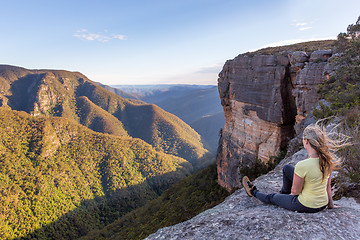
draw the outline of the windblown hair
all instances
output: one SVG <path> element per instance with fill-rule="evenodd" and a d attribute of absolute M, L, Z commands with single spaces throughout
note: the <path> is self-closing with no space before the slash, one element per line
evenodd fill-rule
<path fill-rule="evenodd" d="M 336 126 L 327 132 L 324 127 L 319 125 L 320 121 L 319 120 L 316 124 L 312 124 L 306 127 L 303 132 L 303 138 L 308 140 L 311 147 L 315 149 L 319 156 L 319 161 L 320 169 L 322 173 L 322 180 L 331 173 L 332 170 L 339 168 L 341 163 L 341 159 L 336 157 L 335 152 L 340 149 L 346 146 L 351 145 L 348 142 L 349 137 L 339 133 L 336 131 L 337 127 Z"/>

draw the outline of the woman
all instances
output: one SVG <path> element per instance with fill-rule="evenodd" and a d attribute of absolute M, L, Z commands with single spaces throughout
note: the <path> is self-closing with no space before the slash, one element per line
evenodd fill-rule
<path fill-rule="evenodd" d="M 276 205 L 292 211 L 311 213 L 319 212 L 327 207 L 334 208 L 331 189 L 331 171 L 337 167 L 338 162 L 331 161 L 335 158 L 331 151 L 346 145 L 330 139 L 320 127 L 316 124 L 312 124 L 305 128 L 303 135 L 303 143 L 304 147 L 307 151 L 309 158 L 299 162 L 295 166 L 287 165 L 283 166 L 283 186 L 280 193 L 265 194 L 257 190 L 255 186 L 252 184 L 247 176 L 243 177 L 242 183 L 247 193 L 250 197 L 254 196 L 264 203 Z"/>

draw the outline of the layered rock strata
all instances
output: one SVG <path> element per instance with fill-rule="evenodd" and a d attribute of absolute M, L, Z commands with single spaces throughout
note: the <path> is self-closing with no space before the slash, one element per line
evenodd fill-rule
<path fill-rule="evenodd" d="M 287 144 L 294 134 L 301 134 L 304 120 L 318 101 L 317 85 L 323 81 L 330 72 L 330 68 L 327 62 L 332 53 L 328 50 L 314 51 L 309 57 L 305 52 L 287 52 L 271 55 L 242 54 L 232 60 L 227 61 L 219 75 L 218 83 L 219 93 L 225 116 L 225 124 L 221 131 L 217 159 L 219 184 L 229 190 L 239 186 L 241 177 L 240 169 L 246 166 L 251 167 L 256 159 L 266 162 L 272 156 L 276 156 Z"/>
<path fill-rule="evenodd" d="M 330 76 L 329 75 L 332 73 L 332 68 L 329 60 L 332 55 L 332 50 L 319 50 L 312 53 L 308 59 L 293 59 L 293 62 L 291 62 L 290 71 L 291 81 L 293 84 L 294 89 L 292 90 L 292 94 L 295 98 L 297 111 L 296 117 L 295 130 L 298 135 L 302 133 L 304 121 L 305 119 L 313 109 L 319 100 L 318 88 L 317 86 Z M 300 53 L 296 52 L 292 55 Z M 302 52 L 303 55 L 307 53 Z"/>

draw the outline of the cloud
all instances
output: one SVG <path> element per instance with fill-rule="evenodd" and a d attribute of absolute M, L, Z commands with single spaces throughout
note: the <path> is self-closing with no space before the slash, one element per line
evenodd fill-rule
<path fill-rule="evenodd" d="M 102 33 L 92 33 L 85 29 L 80 29 L 82 30 L 78 30 L 73 36 L 83 40 L 92 41 L 97 41 L 102 42 L 104 43 L 114 39 L 121 40 L 126 40 L 126 38 L 124 35 L 116 34 L 111 35 L 107 34 L 108 31 L 106 30 Z"/>
<path fill-rule="evenodd" d="M 313 27 L 309 25 L 312 24 L 307 22 L 295 20 L 292 22 L 295 22 L 295 24 L 293 24 L 299 31 L 303 31 L 308 30 L 312 28 Z"/>
<path fill-rule="evenodd" d="M 126 40 L 126 37 L 123 35 L 115 34 L 117 35 L 113 35 L 113 39 Z"/>
<path fill-rule="evenodd" d="M 308 24 L 309 23 L 303 22 L 299 22 L 294 25 L 297 27 L 304 26 Z"/>
<path fill-rule="evenodd" d="M 307 27 L 302 27 L 298 29 L 301 31 L 307 30 L 313 28 L 309 26 Z"/>

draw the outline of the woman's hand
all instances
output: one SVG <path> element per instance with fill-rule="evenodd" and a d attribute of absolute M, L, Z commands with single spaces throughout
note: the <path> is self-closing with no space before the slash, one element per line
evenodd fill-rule
<path fill-rule="evenodd" d="M 329 204 L 327 208 L 330 209 L 334 209 L 342 207 L 341 206 L 333 204 L 331 205 Z"/>

